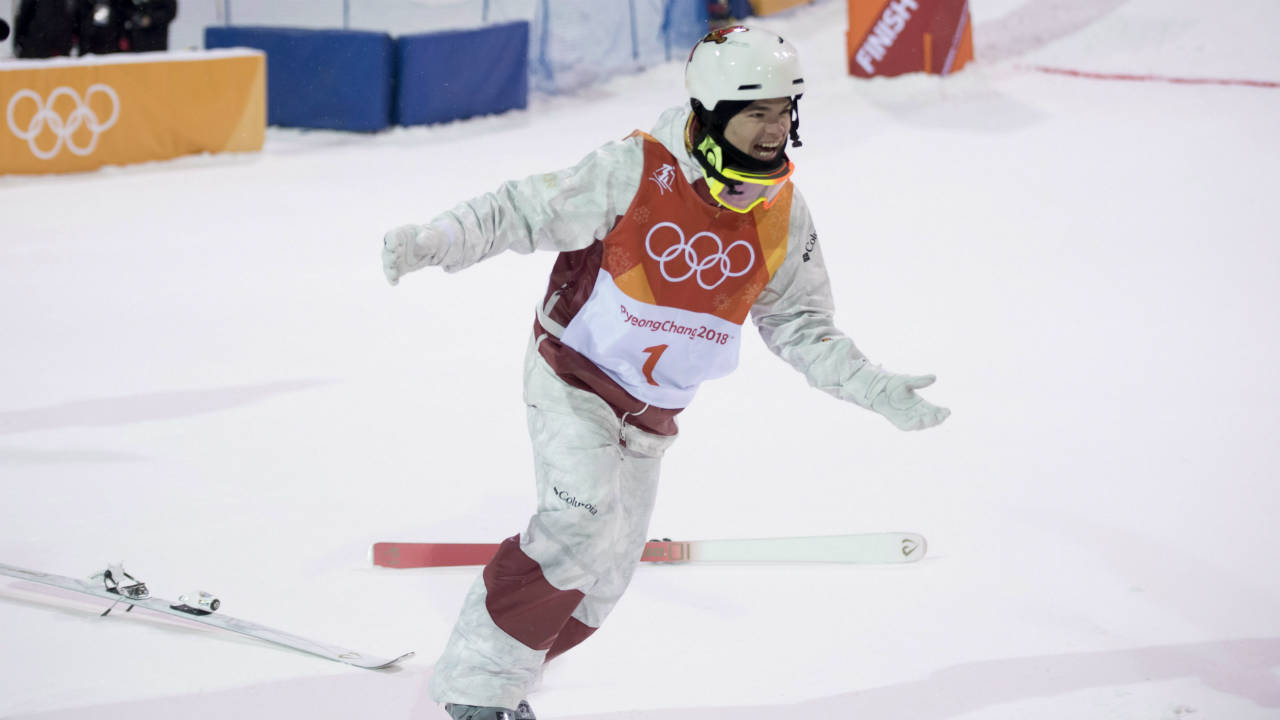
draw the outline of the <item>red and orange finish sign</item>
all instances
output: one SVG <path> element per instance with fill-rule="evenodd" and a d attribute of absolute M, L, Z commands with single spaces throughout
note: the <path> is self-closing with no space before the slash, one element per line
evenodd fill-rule
<path fill-rule="evenodd" d="M 892 76 L 915 72 L 946 75 L 959 69 L 974 57 L 973 42 L 968 0 L 847 0 L 850 24 L 847 36 L 848 72 L 856 77 Z"/>

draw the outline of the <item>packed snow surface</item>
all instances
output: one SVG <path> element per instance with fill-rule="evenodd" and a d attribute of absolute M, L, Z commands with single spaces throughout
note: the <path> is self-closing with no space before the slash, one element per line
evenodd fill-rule
<path fill-rule="evenodd" d="M 812 389 L 749 332 L 737 374 L 702 388 L 667 459 L 652 535 L 682 539 L 787 536 L 911 529 L 929 537 L 929 558 L 907 566 L 645 566 L 604 630 L 550 667 L 531 699 L 541 718 L 635 719 L 844 717 L 883 720 L 1258 720 L 1280 718 L 1280 411 L 1280 247 L 1275 196 L 1280 185 L 1280 5 L 1266 0 L 973 0 L 978 61 L 953 76 L 854 81 L 843 72 L 845 3 L 831 0 L 752 23 L 778 31 L 798 45 L 808 75 L 795 179 L 813 209 L 843 327 L 873 360 L 895 371 L 937 373 L 927 397 L 955 412 L 941 428 L 913 434 Z M 103 603 L 0 577 L 0 718 L 444 718 L 426 694 L 430 673 L 476 569 L 391 571 L 369 565 L 374 540 L 495 541 L 521 531 L 534 504 L 520 387 L 522 353 L 553 256 L 504 256 L 456 275 L 424 270 L 389 288 L 379 268 L 381 234 L 516 178 L 570 165 L 598 145 L 650 124 L 684 95 L 678 61 L 566 97 L 533 97 L 528 111 L 370 136 L 271 129 L 263 153 L 191 158 L 68 176 L 0 177 L 0 563 L 83 577 L 119 560 L 163 598 L 200 588 L 220 595 L 224 613 L 381 656 L 418 651 L 399 672 L 369 672 L 138 611 L 99 617 Z"/>

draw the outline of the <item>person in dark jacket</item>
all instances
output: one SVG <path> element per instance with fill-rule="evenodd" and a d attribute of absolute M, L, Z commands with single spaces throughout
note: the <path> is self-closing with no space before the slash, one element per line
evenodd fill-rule
<path fill-rule="evenodd" d="M 75 15 L 78 48 L 80 55 L 113 53 L 122 51 L 125 15 L 120 0 L 76 0 Z"/>
<path fill-rule="evenodd" d="M 21 0 L 16 11 L 14 27 L 14 55 L 19 58 L 42 58 L 69 55 L 73 46 L 74 23 L 72 10 L 68 0 Z"/>
<path fill-rule="evenodd" d="M 177 0 L 123 0 L 119 3 L 124 7 L 124 24 L 126 41 L 129 50 L 133 52 L 164 51 L 168 49 L 168 27 L 177 15 Z"/>

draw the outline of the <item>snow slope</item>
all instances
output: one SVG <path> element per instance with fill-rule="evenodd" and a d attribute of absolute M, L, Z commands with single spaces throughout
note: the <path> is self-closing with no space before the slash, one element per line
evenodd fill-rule
<path fill-rule="evenodd" d="M 532 700 L 541 717 L 664 720 L 828 716 L 910 720 L 1265 719 L 1280 717 L 1280 550 L 1276 528 L 1280 271 L 1275 194 L 1280 182 L 1280 87 L 1169 83 L 1159 78 L 1280 81 L 1280 5 L 1244 0 L 1224 9 L 1189 0 L 973 0 L 979 61 L 955 76 L 854 82 L 843 74 L 844 3 L 831 0 L 758 22 L 797 43 L 809 74 L 796 178 L 815 214 L 844 327 L 873 359 L 894 370 L 939 374 L 927 396 L 955 412 L 941 429 L 912 434 L 807 388 L 802 378 L 748 338 L 737 374 L 704 387 L 668 457 L 652 534 L 690 539 L 916 530 L 930 537 L 930 558 L 909 567 L 645 567 L 603 631 L 550 667 Z M 163 597 L 200 587 L 221 595 L 224 612 L 374 654 L 419 653 L 401 672 L 372 673 L 137 613 L 97 617 L 102 605 L 0 577 L 0 717 L 30 719 L 221 717 L 439 718 L 426 685 L 474 569 L 395 571 L 370 568 L 366 550 L 376 539 L 493 541 L 520 531 L 533 504 L 518 372 L 533 310 L 553 257 L 505 256 L 458 275 L 424 271 L 390 289 L 378 268 L 381 234 L 513 178 L 567 165 L 604 141 L 650 125 L 661 109 L 682 100 L 680 64 L 670 64 L 568 97 L 534 97 L 528 112 L 368 136 L 272 129 L 262 154 L 193 158 L 72 176 L 0 179 L 0 563 L 84 576 L 120 559 Z M 1045 74 L 1042 67 L 1153 77 L 1123 82 Z"/>

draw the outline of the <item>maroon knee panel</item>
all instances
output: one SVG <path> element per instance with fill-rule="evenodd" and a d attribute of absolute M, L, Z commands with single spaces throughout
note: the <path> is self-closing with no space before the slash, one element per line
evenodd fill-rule
<path fill-rule="evenodd" d="M 547 581 L 539 565 L 521 550 L 518 535 L 504 541 L 482 573 L 487 592 L 486 607 L 494 623 L 513 638 L 534 650 L 552 650 L 563 630 L 569 630 L 576 640 L 565 639 L 566 645 L 559 653 L 576 644 L 590 634 L 590 630 L 584 634 L 579 630 L 566 628 L 574 623 L 584 628 L 588 627 L 570 617 L 584 597 L 582 592 L 574 590 L 558 590 Z"/>
<path fill-rule="evenodd" d="M 569 650 L 589 637 L 597 628 L 586 625 L 575 618 L 570 617 L 558 635 L 553 645 L 548 652 L 546 659 L 548 661 Z"/>

